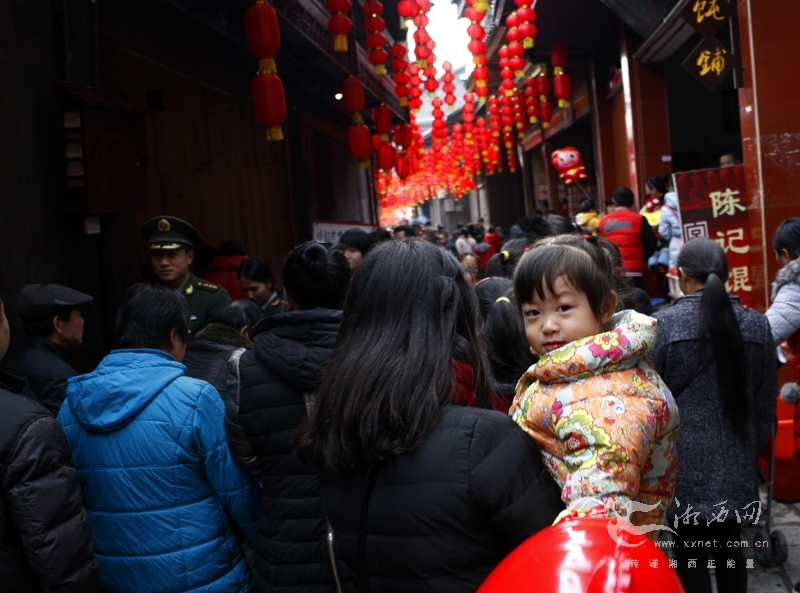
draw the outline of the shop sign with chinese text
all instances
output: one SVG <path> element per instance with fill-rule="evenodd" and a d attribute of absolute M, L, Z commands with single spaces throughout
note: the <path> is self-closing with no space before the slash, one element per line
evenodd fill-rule
<path fill-rule="evenodd" d="M 713 92 L 728 75 L 733 68 L 733 57 L 728 47 L 724 44 L 712 37 L 706 37 L 684 61 L 683 66 L 711 91 Z"/>
<path fill-rule="evenodd" d="M 738 166 L 710 169 L 674 174 L 674 181 L 679 201 L 684 243 L 698 237 L 706 237 L 717 241 L 725 250 L 730 270 L 726 288 L 729 293 L 739 296 L 744 306 L 752 307 L 752 275 L 750 263 L 750 242 L 743 166 Z"/>

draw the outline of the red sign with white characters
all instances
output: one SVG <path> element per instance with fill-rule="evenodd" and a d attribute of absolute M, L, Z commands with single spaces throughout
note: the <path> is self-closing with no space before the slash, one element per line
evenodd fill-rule
<path fill-rule="evenodd" d="M 748 307 L 752 305 L 753 282 L 750 261 L 750 241 L 743 165 L 718 168 L 674 174 L 674 182 L 679 200 L 684 243 L 696 237 L 706 237 L 716 241 L 724 248 L 729 263 L 729 277 L 726 283 L 727 291 L 740 297 L 741 304 Z"/>

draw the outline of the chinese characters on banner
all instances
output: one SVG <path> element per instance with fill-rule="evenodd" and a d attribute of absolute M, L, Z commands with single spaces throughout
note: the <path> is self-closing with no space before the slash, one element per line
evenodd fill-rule
<path fill-rule="evenodd" d="M 706 237 L 717 241 L 726 251 L 730 272 L 726 287 L 729 293 L 739 296 L 742 304 L 748 307 L 752 306 L 753 279 L 750 264 L 750 242 L 743 166 L 738 166 L 695 171 L 674 174 L 675 188 L 678 194 L 683 230 L 684 243 L 696 237 Z"/>

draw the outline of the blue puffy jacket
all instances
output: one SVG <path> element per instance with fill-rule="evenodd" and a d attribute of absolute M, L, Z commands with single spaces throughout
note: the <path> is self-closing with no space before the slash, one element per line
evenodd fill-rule
<path fill-rule="evenodd" d="M 113 350 L 92 373 L 69 379 L 66 399 L 57 418 L 65 430 L 84 493 L 104 592 L 216 592 L 235 593 L 253 590 L 253 578 L 234 530 L 235 524 L 245 536 L 249 545 L 254 546 L 259 505 L 256 485 L 233 463 L 225 438 L 223 401 L 209 383 L 184 376 L 187 369 L 164 351 L 147 349 Z"/>

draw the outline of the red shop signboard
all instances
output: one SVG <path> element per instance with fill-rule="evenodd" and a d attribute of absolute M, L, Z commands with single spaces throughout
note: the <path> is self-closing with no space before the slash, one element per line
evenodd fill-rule
<path fill-rule="evenodd" d="M 675 188 L 678 194 L 684 243 L 698 237 L 707 237 L 716 241 L 725 249 L 730 271 L 726 287 L 729 293 L 739 296 L 743 306 L 752 307 L 752 290 L 750 260 L 750 242 L 743 166 L 739 166 L 709 169 L 674 174 Z"/>

